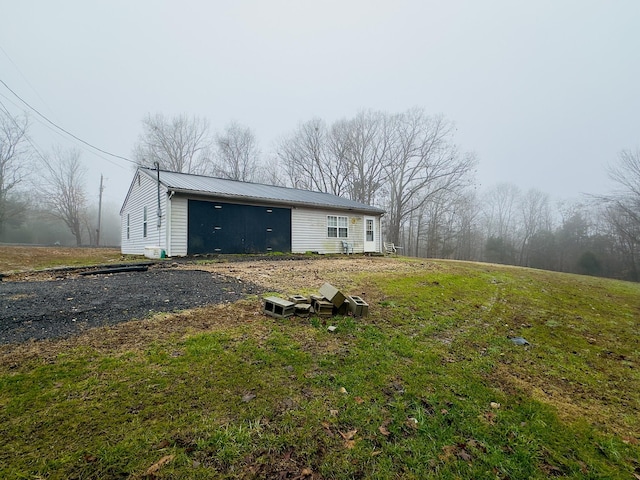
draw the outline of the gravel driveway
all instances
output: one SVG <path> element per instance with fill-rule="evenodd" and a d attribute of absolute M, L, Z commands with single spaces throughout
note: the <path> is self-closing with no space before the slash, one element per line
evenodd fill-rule
<path fill-rule="evenodd" d="M 187 309 L 207 305 L 238 300 L 247 294 L 261 294 L 260 287 L 229 277 L 205 271 L 159 268 L 141 272 L 110 273 L 103 275 L 93 275 L 44 281 L 14 282 L 0 282 L 0 344 L 19 343 L 24 341 L 66 337 L 92 327 L 111 325 L 146 316 L 151 312 L 163 312 Z"/>

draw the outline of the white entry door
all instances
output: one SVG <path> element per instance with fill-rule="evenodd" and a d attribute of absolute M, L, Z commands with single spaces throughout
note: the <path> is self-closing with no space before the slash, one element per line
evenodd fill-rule
<path fill-rule="evenodd" d="M 364 252 L 376 252 L 377 250 L 376 237 L 377 239 L 376 225 L 375 218 L 364 216 L 364 225 L 365 229 L 364 236 Z"/>

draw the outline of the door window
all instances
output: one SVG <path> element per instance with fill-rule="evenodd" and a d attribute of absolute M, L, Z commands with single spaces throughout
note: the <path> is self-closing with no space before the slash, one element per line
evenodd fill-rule
<path fill-rule="evenodd" d="M 367 219 L 366 222 L 366 241 L 371 242 L 375 241 L 374 240 L 374 223 L 372 219 Z"/>

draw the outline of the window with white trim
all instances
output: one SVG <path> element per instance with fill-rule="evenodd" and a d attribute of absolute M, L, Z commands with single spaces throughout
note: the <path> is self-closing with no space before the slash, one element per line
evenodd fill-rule
<path fill-rule="evenodd" d="M 147 236 L 147 208 L 148 207 L 144 206 L 143 213 L 143 237 L 146 238 Z"/>
<path fill-rule="evenodd" d="M 348 218 L 345 216 L 333 216 L 329 215 L 327 218 L 327 236 L 330 238 L 348 238 Z"/>

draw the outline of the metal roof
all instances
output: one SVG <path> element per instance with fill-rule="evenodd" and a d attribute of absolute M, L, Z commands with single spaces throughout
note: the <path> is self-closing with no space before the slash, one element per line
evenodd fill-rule
<path fill-rule="evenodd" d="M 252 183 L 212 177 L 160 170 L 160 183 L 170 191 L 175 191 L 179 193 L 190 193 L 229 199 L 252 201 L 264 201 L 272 203 L 313 207 L 325 207 L 344 210 L 350 210 L 367 213 L 380 214 L 385 213 L 382 209 L 331 194 L 262 184 Z M 143 171 L 155 180 L 157 176 L 157 170 L 140 166 L 139 171 Z"/>

